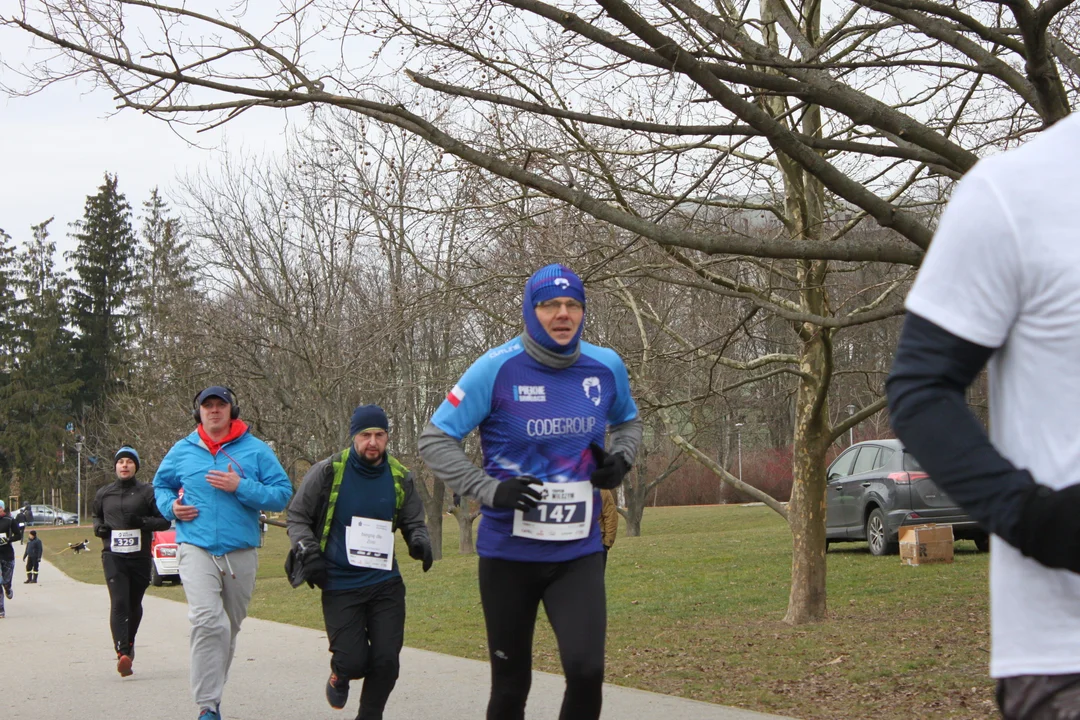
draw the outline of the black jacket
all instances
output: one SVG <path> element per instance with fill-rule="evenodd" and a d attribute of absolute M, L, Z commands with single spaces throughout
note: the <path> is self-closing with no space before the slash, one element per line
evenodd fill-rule
<path fill-rule="evenodd" d="M 18 541 L 15 533 L 16 527 L 15 521 L 8 514 L 4 513 L 0 518 L 0 559 L 13 561 L 15 557 L 14 549 L 12 543 Z"/>
<path fill-rule="evenodd" d="M 41 539 L 35 537 L 28 542 L 24 551 L 23 559 L 40 560 L 43 554 L 43 545 Z"/>
<path fill-rule="evenodd" d="M 137 527 L 141 529 L 141 546 L 139 552 L 127 554 L 131 557 L 150 557 L 149 549 L 153 531 L 169 529 L 171 523 L 161 515 L 155 502 L 154 491 L 150 484 L 138 482 L 134 479 L 118 480 L 102 488 L 96 493 L 93 505 L 94 534 L 103 538 L 103 552 L 110 552 L 110 537 L 105 530 L 132 529 Z"/>

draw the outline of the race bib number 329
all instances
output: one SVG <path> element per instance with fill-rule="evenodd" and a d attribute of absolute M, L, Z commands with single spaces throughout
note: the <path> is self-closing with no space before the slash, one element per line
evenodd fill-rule
<path fill-rule="evenodd" d="M 113 530 L 111 534 L 110 550 L 114 553 L 125 553 L 123 554 L 138 552 L 141 547 L 141 531 L 137 529 L 128 529 L 126 530 Z"/>

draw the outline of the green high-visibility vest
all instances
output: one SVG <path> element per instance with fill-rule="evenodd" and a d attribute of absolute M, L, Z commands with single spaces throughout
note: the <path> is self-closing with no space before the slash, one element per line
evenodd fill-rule
<path fill-rule="evenodd" d="M 334 473 L 322 535 L 320 541 L 320 550 L 325 551 L 334 512 L 350 449 L 345 448 L 338 459 L 332 462 Z M 394 482 L 395 496 L 395 506 L 392 518 L 392 530 L 396 529 L 399 513 L 403 505 L 405 493 L 402 483 L 409 470 L 393 456 L 386 455 Z"/>

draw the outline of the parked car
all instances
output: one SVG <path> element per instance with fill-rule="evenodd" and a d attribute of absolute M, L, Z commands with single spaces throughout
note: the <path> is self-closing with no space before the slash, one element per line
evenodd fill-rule
<path fill-rule="evenodd" d="M 31 509 L 33 516 L 32 522 L 27 523 L 28 526 L 37 525 L 53 525 L 78 524 L 78 516 L 74 513 L 68 512 L 54 506 L 41 504 L 31 504 Z"/>
<path fill-rule="evenodd" d="M 178 556 L 178 545 L 176 541 L 176 533 L 174 529 L 155 531 L 152 536 L 150 551 L 152 560 L 151 571 L 151 582 L 154 587 L 161 587 L 166 580 L 180 583 Z"/>
<path fill-rule="evenodd" d="M 973 539 L 979 551 L 989 550 L 989 536 L 938 487 L 910 453 L 905 450 L 898 439 L 859 442 L 847 449 L 830 465 L 827 474 L 826 544 L 849 541 L 867 541 L 872 554 L 877 556 L 895 553 L 898 548 L 898 533 L 901 526 L 931 523 L 952 525 L 954 537 L 958 539 Z"/>

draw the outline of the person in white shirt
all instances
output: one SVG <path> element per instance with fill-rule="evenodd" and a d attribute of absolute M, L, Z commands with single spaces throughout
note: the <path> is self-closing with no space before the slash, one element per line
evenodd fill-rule
<path fill-rule="evenodd" d="M 998 703 L 1006 720 L 1080 718 L 1080 268 L 1080 115 L 1066 118 L 1017 149 L 980 161 L 961 181 L 947 207 L 906 305 L 908 313 L 887 388 L 895 433 L 943 489 L 993 535 L 990 567 L 992 653 L 990 671 L 997 680 Z M 967 407 L 964 391 L 989 362 L 991 429 L 989 437 Z"/>

